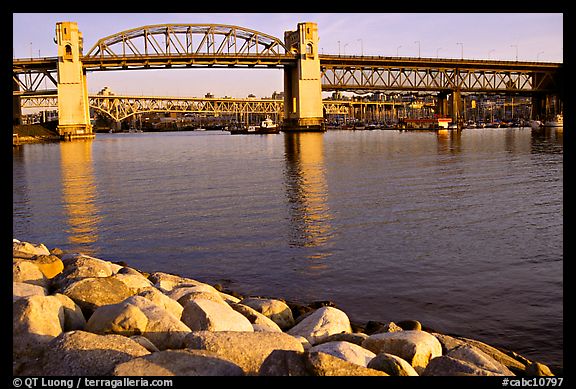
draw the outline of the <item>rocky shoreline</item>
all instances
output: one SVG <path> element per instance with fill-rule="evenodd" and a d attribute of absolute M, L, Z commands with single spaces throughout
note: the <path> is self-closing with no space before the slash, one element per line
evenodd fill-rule
<path fill-rule="evenodd" d="M 550 376 L 560 374 L 541 363 L 473 339 L 445 335 L 430 330 L 417 321 L 352 323 L 346 313 L 329 302 L 299 304 L 278 298 L 243 296 L 222 287 L 163 272 L 146 273 L 122 263 L 108 261 L 79 253 L 67 253 L 57 248 L 49 249 L 43 244 L 24 242 L 13 239 L 13 375 L 18 376 L 350 376 Z"/>

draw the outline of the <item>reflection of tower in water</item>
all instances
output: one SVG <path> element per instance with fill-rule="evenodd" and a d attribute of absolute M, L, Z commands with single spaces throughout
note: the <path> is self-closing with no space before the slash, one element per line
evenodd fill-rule
<path fill-rule="evenodd" d="M 291 233 L 290 244 L 299 247 L 324 247 L 331 237 L 330 213 L 327 201 L 327 186 L 323 156 L 323 133 L 305 132 L 302 133 L 285 133 L 285 151 L 286 165 L 285 174 L 288 199 L 290 203 Z M 322 258 L 328 254 L 314 253 L 311 258 Z"/>
<path fill-rule="evenodd" d="M 66 214 L 68 227 L 66 231 L 69 243 L 76 249 L 88 254 L 93 254 L 94 249 L 91 244 L 97 241 L 98 237 L 97 230 L 97 225 L 99 221 L 98 212 L 95 202 L 96 194 L 96 187 L 93 169 L 92 152 L 92 141 L 85 141 L 61 142 L 62 199 Z"/>

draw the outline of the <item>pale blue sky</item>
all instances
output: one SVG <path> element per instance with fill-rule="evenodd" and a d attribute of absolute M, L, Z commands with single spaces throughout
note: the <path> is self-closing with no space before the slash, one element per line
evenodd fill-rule
<path fill-rule="evenodd" d="M 76 21 L 83 35 L 85 53 L 101 38 L 125 30 L 151 24 L 174 23 L 207 23 L 236 25 L 259 31 L 283 39 L 284 31 L 294 30 L 299 22 L 317 22 L 319 30 L 320 51 L 326 54 L 339 54 L 370 55 L 418 57 L 418 46 L 422 57 L 460 58 L 463 49 L 464 58 L 511 60 L 527 61 L 563 62 L 563 13 L 438 13 L 236 13 L 59 13 L 15 13 L 13 17 L 13 54 L 16 58 L 44 56 L 56 56 L 56 47 L 53 41 L 56 21 Z M 208 92 L 221 96 L 246 97 L 250 92 L 261 98 L 283 89 L 282 71 L 278 69 L 232 69 L 181 69 L 161 70 L 92 72 L 88 74 L 88 90 L 94 94 L 105 86 L 120 94 L 179 96 L 202 96 Z"/>

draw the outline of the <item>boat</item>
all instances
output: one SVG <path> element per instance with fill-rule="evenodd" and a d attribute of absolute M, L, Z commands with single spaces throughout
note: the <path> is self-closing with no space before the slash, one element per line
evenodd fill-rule
<path fill-rule="evenodd" d="M 263 121 L 262 121 L 260 126 L 259 129 L 255 129 L 257 133 L 279 133 L 279 126 L 275 123 L 268 117 Z"/>
<path fill-rule="evenodd" d="M 546 127 L 563 127 L 563 115 L 561 114 L 557 114 L 553 119 L 547 120 L 545 121 L 543 126 Z"/>
<path fill-rule="evenodd" d="M 540 129 L 543 127 L 543 122 L 539 120 L 530 120 L 530 125 L 531 129 L 535 130 Z"/>

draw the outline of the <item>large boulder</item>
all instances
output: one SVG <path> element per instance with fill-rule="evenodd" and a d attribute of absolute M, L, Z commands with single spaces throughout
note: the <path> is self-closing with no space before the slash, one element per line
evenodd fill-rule
<path fill-rule="evenodd" d="M 263 362 L 274 350 L 289 350 L 303 352 L 303 348 L 300 342 L 288 334 L 275 332 L 249 332 L 227 331 L 218 332 L 204 331 L 193 331 L 184 338 L 184 344 L 186 348 L 194 349 L 207 350 L 214 352 L 221 357 L 234 362 L 242 368 L 247 375 L 254 375 L 258 373 Z"/>
<path fill-rule="evenodd" d="M 135 293 L 139 293 L 145 289 L 153 287 L 153 284 L 147 278 L 140 274 L 130 274 L 118 273 L 111 276 L 111 277 L 120 281 L 125 284 L 128 288 L 133 289 Z"/>
<path fill-rule="evenodd" d="M 24 282 L 13 282 L 13 286 L 12 290 L 13 294 L 13 301 L 22 298 L 36 295 L 43 296 L 47 295 L 47 291 L 45 287 L 38 285 L 28 283 Z"/>
<path fill-rule="evenodd" d="M 183 277 L 177 275 L 161 272 L 154 272 L 149 275 L 148 278 L 154 285 L 158 289 L 166 293 L 172 291 L 175 287 L 200 285 L 204 283 L 189 278 Z"/>
<path fill-rule="evenodd" d="M 470 362 L 452 357 L 447 355 L 443 355 L 432 359 L 421 373 L 422 376 L 502 376 L 503 374 L 496 373 L 493 371 L 484 369 Z"/>
<path fill-rule="evenodd" d="M 516 375 L 505 366 L 477 348 L 467 344 L 465 345 L 457 346 L 449 351 L 446 355 L 458 359 L 471 363 L 485 370 L 491 371 L 495 373 L 510 376 Z"/>
<path fill-rule="evenodd" d="M 86 331 L 98 334 L 117 334 L 126 336 L 139 335 L 145 332 L 148 324 L 148 319 L 141 309 L 126 301 L 118 303 L 102 306 L 95 310 L 88 321 L 86 327 Z"/>
<path fill-rule="evenodd" d="M 307 352 L 305 355 L 305 362 L 307 369 L 312 375 L 319 376 L 388 376 L 385 372 L 380 371 L 361 366 L 344 360 L 335 356 L 321 352 Z"/>
<path fill-rule="evenodd" d="M 418 376 L 418 374 L 412 366 L 408 362 L 401 358 L 395 355 L 386 353 L 381 353 L 375 356 L 368 364 L 367 367 L 381 371 L 385 372 L 391 376 Z"/>
<path fill-rule="evenodd" d="M 64 325 L 63 330 L 64 332 L 76 330 L 83 330 L 86 325 L 86 320 L 81 309 L 73 300 L 68 297 L 64 295 L 59 293 L 52 294 L 52 296 L 58 299 L 63 306 L 64 316 Z"/>
<path fill-rule="evenodd" d="M 54 278 L 52 282 L 55 288 L 61 291 L 71 284 L 85 278 L 111 277 L 114 273 L 114 268 L 111 262 L 82 254 L 66 254 L 62 256 L 62 261 L 64 265 L 64 270 Z"/>
<path fill-rule="evenodd" d="M 43 359 L 44 375 L 49 376 L 107 376 L 111 375 L 116 365 L 144 355 L 148 355 L 150 351 L 127 337 L 115 334 L 101 335 L 83 331 L 70 331 L 62 334 L 51 341 L 48 346 L 50 351 L 45 353 Z"/>
<path fill-rule="evenodd" d="M 218 356 L 216 353 L 204 350 L 194 350 L 186 349 L 184 350 L 168 350 L 157 352 L 122 363 L 116 366 L 113 372 L 113 376 L 240 376 L 244 375 L 242 368 L 235 364 Z"/>
<path fill-rule="evenodd" d="M 46 288 L 49 286 L 49 281 L 38 267 L 32 261 L 15 258 L 13 261 L 13 282 L 22 282 L 26 283 L 40 286 Z"/>
<path fill-rule="evenodd" d="M 215 302 L 211 300 L 203 299 L 198 299 L 189 301 L 184 308 L 181 319 L 191 330 L 196 331 L 206 330 L 213 331 L 244 331 L 249 332 L 253 331 L 252 325 L 248 319 L 224 303 Z"/>
<path fill-rule="evenodd" d="M 15 358 L 22 356 L 38 356 L 50 341 L 62 333 L 64 325 L 64 310 L 61 302 L 55 296 L 49 296 L 33 295 L 35 296 L 23 297 L 13 302 L 13 325 L 12 329 L 13 343 L 12 351 Z"/>
<path fill-rule="evenodd" d="M 183 306 L 166 295 L 159 290 L 155 287 L 149 287 L 151 288 L 146 288 L 140 291 L 137 295 L 145 298 L 149 300 L 155 304 L 165 309 L 171 313 L 177 318 L 180 319 L 183 311 Z"/>
<path fill-rule="evenodd" d="M 52 255 L 38 255 L 32 259 L 30 261 L 37 266 L 47 279 L 51 279 L 62 272 L 64 268 L 64 264 L 60 258 L 56 256 L 51 254 Z"/>
<path fill-rule="evenodd" d="M 289 350 L 274 350 L 269 355 L 261 364 L 258 375 L 261 376 L 311 376 L 306 367 L 306 357 L 304 352 L 301 352 Z"/>
<path fill-rule="evenodd" d="M 278 325 L 283 331 L 295 325 L 295 322 L 290 307 L 283 301 L 277 299 L 273 299 L 250 297 L 252 298 L 245 298 L 239 301 L 239 303 L 252 308 L 270 319 Z"/>
<path fill-rule="evenodd" d="M 313 346 L 307 351 L 312 352 L 321 352 L 335 356 L 349 362 L 365 367 L 367 367 L 369 362 L 377 355 L 374 353 L 356 344 L 344 341 L 332 341 Z"/>
<path fill-rule="evenodd" d="M 62 291 L 62 293 L 72 299 L 75 303 L 79 305 L 87 318 L 98 308 L 105 305 L 116 304 L 135 294 L 134 290 L 128 287 L 122 282 L 110 276 L 111 277 L 96 277 L 84 278 L 71 284 Z"/>
<path fill-rule="evenodd" d="M 242 304 L 236 303 L 229 303 L 230 307 L 247 318 L 256 330 L 264 331 L 277 332 L 282 332 L 281 328 L 273 321 L 271 319 L 252 308 L 248 306 Z"/>
<path fill-rule="evenodd" d="M 320 342 L 331 335 L 344 332 L 347 333 L 351 333 L 351 326 L 348 316 L 342 311 L 336 308 L 327 306 L 319 308 L 296 325 L 287 331 L 288 334 L 302 336 L 308 340 L 313 345 Z"/>
<path fill-rule="evenodd" d="M 142 296 L 133 296 L 125 300 L 126 303 L 132 304 L 139 308 L 148 320 L 145 330 L 141 335 L 149 339 L 159 350 L 182 348 L 184 337 L 192 330 L 169 311 Z"/>
<path fill-rule="evenodd" d="M 50 255 L 50 252 L 44 244 L 34 244 L 27 242 L 23 242 L 13 238 L 13 257 L 18 258 L 22 258 L 29 259 L 34 257 L 38 255 Z"/>
<path fill-rule="evenodd" d="M 422 373 L 431 359 L 442 355 L 442 346 L 436 337 L 427 332 L 418 330 L 410 330 L 406 331 L 402 331 L 372 334 L 362 344 L 363 347 L 377 354 L 382 353 L 387 353 L 396 355 L 410 363 L 414 368 L 418 374 Z"/>

